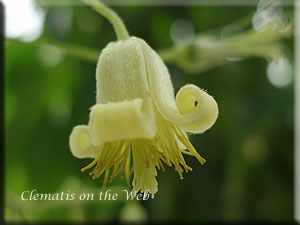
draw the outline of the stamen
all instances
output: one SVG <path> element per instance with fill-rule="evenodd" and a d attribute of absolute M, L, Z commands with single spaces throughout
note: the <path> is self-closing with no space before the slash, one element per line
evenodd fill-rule
<path fill-rule="evenodd" d="M 114 166 L 114 168 L 112 174 L 110 178 L 110 181 L 111 183 L 113 179 L 116 175 L 117 177 L 118 172 L 117 174 L 119 163 L 117 162 Z"/>
<path fill-rule="evenodd" d="M 146 194 L 151 192 L 152 198 L 157 191 L 157 182 L 155 177 L 157 176 L 157 169 L 160 170 L 165 171 L 164 163 L 165 164 L 171 167 L 173 165 L 181 180 L 183 177 L 183 172 L 187 173 L 193 169 L 186 164 L 183 154 L 196 157 L 201 164 L 206 163 L 205 159 L 200 156 L 188 139 L 186 135 L 180 127 L 164 119 L 158 113 L 157 120 L 157 133 L 154 139 L 149 139 L 122 140 L 117 142 L 105 143 L 101 148 L 99 154 L 95 160 L 85 167 L 81 169 L 82 172 L 94 167 L 93 171 L 88 174 L 94 179 L 100 177 L 105 172 L 105 177 L 103 183 L 103 187 L 106 187 L 109 178 L 110 183 L 120 172 L 122 180 L 125 176 L 128 185 L 130 185 L 130 178 L 133 173 L 132 187 L 133 185 L 133 191 L 140 191 Z M 181 149 L 178 143 L 179 140 L 187 149 Z M 110 168 L 114 167 L 112 172 L 110 176 Z M 133 161 L 131 164 L 131 152 Z"/>
<path fill-rule="evenodd" d="M 126 180 L 129 187 L 130 185 L 130 170 L 129 172 L 130 164 L 130 151 L 128 151 L 128 154 L 125 165 L 125 170 Z"/>
<path fill-rule="evenodd" d="M 160 166 L 161 167 L 163 172 L 165 171 L 165 169 L 161 161 L 160 160 L 158 161 Z"/>
<path fill-rule="evenodd" d="M 139 148 L 136 148 L 135 144 L 136 146 L 137 144 L 136 142 L 133 146 L 135 147 L 133 147 L 133 151 L 136 151 L 140 157 L 143 162 L 147 165 L 148 168 L 149 166 L 149 165 L 148 161 L 145 160 L 142 154 L 139 150 Z"/>
<path fill-rule="evenodd" d="M 89 169 L 94 166 L 97 162 L 97 159 L 94 160 L 89 164 L 83 168 L 82 167 L 81 172 L 83 172 Z"/>
<path fill-rule="evenodd" d="M 130 174 L 131 176 L 134 171 L 134 167 L 132 167 L 130 171 Z"/>
<path fill-rule="evenodd" d="M 105 173 L 105 178 L 103 184 L 103 188 L 105 188 L 106 187 L 109 174 L 110 169 L 107 169 Z"/>

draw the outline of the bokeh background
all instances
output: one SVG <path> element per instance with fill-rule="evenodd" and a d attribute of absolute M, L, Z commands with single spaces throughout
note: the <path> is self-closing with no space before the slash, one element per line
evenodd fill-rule
<path fill-rule="evenodd" d="M 33 1 L 24 1 L 24 6 L 20 5 L 14 8 L 19 12 L 19 18 L 8 24 L 5 49 L 5 218 L 9 221 L 126 221 L 130 220 L 143 221 L 285 221 L 293 219 L 293 138 L 294 134 L 293 77 L 292 65 L 284 79 L 274 80 L 267 70 L 270 61 L 256 57 L 233 59 L 229 58 L 227 65 L 213 66 L 210 70 L 190 72 L 172 63 L 168 65 L 176 92 L 186 83 L 193 83 L 205 89 L 214 96 L 219 106 L 219 118 L 213 127 L 202 135 L 193 135 L 189 138 L 197 150 L 208 162 L 202 167 L 195 158 L 185 156 L 187 163 L 193 168 L 192 172 L 184 175 L 184 180 L 180 180 L 173 167 L 158 173 L 159 190 L 154 199 L 145 201 L 127 201 L 123 199 L 116 201 L 21 201 L 20 196 L 23 191 L 36 189 L 38 193 L 57 193 L 70 191 L 76 193 L 99 193 L 102 189 L 103 177 L 94 181 L 85 173 L 81 173 L 80 169 L 89 163 L 90 159 L 80 160 L 72 156 L 68 144 L 68 139 L 73 126 L 88 123 L 89 108 L 95 103 L 95 72 L 96 62 L 86 60 L 88 53 L 80 52 L 68 54 L 63 50 L 64 46 L 47 44 L 50 40 L 89 48 L 98 53 L 110 42 L 116 40 L 111 24 L 104 18 L 88 7 L 76 6 L 51 6 L 35 5 Z M 141 6 L 137 5 L 124 7 L 116 6 L 112 7 L 124 20 L 130 34 L 144 39 L 156 50 L 168 48 L 179 42 L 190 41 L 195 35 L 224 26 L 257 11 L 257 6 L 237 6 Z M 285 49 L 287 61 L 293 64 L 293 37 L 280 41 Z M 125 181 L 118 177 L 107 186 L 115 193 L 127 188 Z M 293 7 L 284 7 L 284 12 L 293 16 Z M 20 31 L 27 24 L 33 24 L 27 31 Z M 10 0 L 3 3 L 14 5 Z M 181 25 L 183 33 L 177 32 Z"/>

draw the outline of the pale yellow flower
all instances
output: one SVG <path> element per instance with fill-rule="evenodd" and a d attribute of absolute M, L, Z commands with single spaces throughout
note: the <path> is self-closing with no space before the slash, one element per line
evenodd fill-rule
<path fill-rule="evenodd" d="M 195 156 L 202 165 L 206 161 L 199 155 L 190 142 L 186 133 L 202 133 L 211 127 L 216 121 L 218 114 L 218 108 L 214 98 L 196 86 L 189 84 L 181 88 L 177 94 L 175 100 L 173 87 L 168 70 L 163 62 L 156 52 L 152 50 L 146 42 L 136 37 L 131 37 L 127 39 L 110 43 L 101 53 L 96 70 L 97 90 L 97 103 L 91 108 L 88 125 L 81 125 L 74 128 L 70 137 L 70 147 L 74 156 L 80 158 L 95 158 L 92 162 L 81 171 L 94 167 L 90 174 L 95 179 L 105 173 L 104 185 L 105 187 L 110 175 L 110 181 L 120 173 L 126 177 L 128 184 L 130 184 L 130 176 L 133 172 L 132 186 L 134 191 L 140 191 L 146 193 L 152 193 L 152 198 L 159 188 L 156 179 L 158 169 L 164 170 L 164 165 L 173 166 L 182 180 L 182 173 L 193 170 L 185 162 L 183 154 Z"/>

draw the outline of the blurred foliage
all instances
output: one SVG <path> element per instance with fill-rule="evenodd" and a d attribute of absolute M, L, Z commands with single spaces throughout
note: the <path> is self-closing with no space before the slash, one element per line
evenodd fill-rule
<path fill-rule="evenodd" d="M 14 41 L 7 41 L 5 55 L 5 173 L 6 220 L 13 221 L 126 221 L 132 219 L 143 221 L 190 221 L 291 220 L 293 216 L 293 83 L 279 89 L 273 86 L 266 77 L 266 60 L 254 58 L 235 62 L 198 73 L 189 73 L 175 65 L 168 65 L 176 92 L 184 83 L 193 83 L 209 91 L 218 102 L 220 113 L 216 124 L 204 134 L 190 136 L 191 141 L 200 154 L 206 158 L 207 162 L 203 167 L 195 159 L 186 157 L 187 162 L 193 168 L 193 172 L 185 175 L 182 182 L 172 168 L 158 174 L 159 191 L 154 200 L 140 201 L 79 201 L 21 201 L 20 196 L 23 191 L 36 189 L 38 193 L 58 193 L 63 191 L 100 193 L 103 177 L 94 181 L 86 173 L 82 174 L 79 169 L 88 164 L 90 160 L 78 160 L 71 155 L 68 145 L 68 138 L 73 126 L 87 123 L 89 108 L 95 103 L 95 63 L 67 54 L 57 46 L 47 45 L 42 46 Z M 255 11 L 255 7 L 209 7 L 205 6 L 165 7 L 114 7 L 115 11 L 123 18 L 131 35 L 143 38 L 155 49 L 162 49 L 174 46 L 169 32 L 173 23 L 179 18 L 189 21 L 194 27 L 196 33 L 224 26 Z M 44 31 L 40 40 L 55 40 L 59 43 L 83 46 L 99 52 L 111 41 L 116 40 L 110 23 L 89 8 L 83 7 L 64 8 L 60 7 L 51 7 L 47 9 Z M 108 187 L 118 193 L 125 187 L 125 181 L 117 177 Z M 293 40 L 289 39 L 283 42 L 287 52 L 292 56 Z"/>

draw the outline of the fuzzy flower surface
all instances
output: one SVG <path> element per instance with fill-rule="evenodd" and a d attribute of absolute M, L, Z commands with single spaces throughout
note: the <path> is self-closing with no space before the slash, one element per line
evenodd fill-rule
<path fill-rule="evenodd" d="M 202 165 L 206 160 L 200 156 L 189 141 L 187 133 L 202 133 L 211 127 L 215 122 L 218 116 L 218 107 L 216 101 L 205 91 L 192 84 L 183 86 L 174 97 L 174 91 L 168 70 L 160 57 L 144 40 L 135 37 L 131 37 L 127 39 L 109 43 L 101 53 L 98 62 L 96 71 L 97 89 L 96 104 L 91 107 L 88 125 L 79 125 L 74 128 L 70 136 L 69 142 L 72 154 L 78 158 L 93 158 L 92 162 L 81 170 L 91 170 L 90 174 L 94 179 L 104 175 L 104 186 L 115 177 L 121 173 L 132 186 L 134 191 L 139 191 L 153 195 L 158 191 L 158 184 L 156 178 L 158 169 L 165 170 L 165 165 L 172 166 L 182 179 L 184 172 L 188 172 L 193 169 L 186 164 L 183 154 L 196 157 Z"/>

